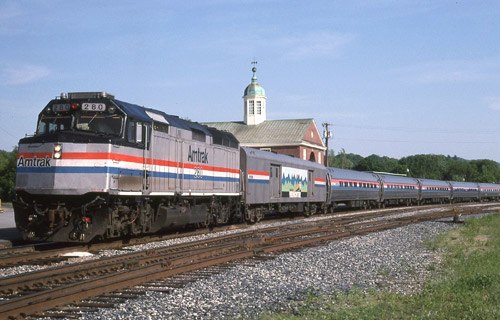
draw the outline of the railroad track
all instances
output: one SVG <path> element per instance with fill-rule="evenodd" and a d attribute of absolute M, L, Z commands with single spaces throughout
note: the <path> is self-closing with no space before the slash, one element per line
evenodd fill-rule
<path fill-rule="evenodd" d="M 128 253 L 116 256 L 53 268 L 0 279 L 0 292 L 4 301 L 0 301 L 0 319 L 23 317 L 57 307 L 100 296 L 114 296 L 112 293 L 143 284 L 152 284 L 158 280 L 172 277 L 210 267 L 222 265 L 229 262 L 258 257 L 268 254 L 316 245 L 332 240 L 394 228 L 409 224 L 465 214 L 476 213 L 490 206 L 460 206 L 438 211 L 423 209 L 430 212 L 396 217 L 387 216 L 387 212 L 370 213 L 338 217 L 332 216 L 313 221 L 309 219 L 279 227 L 269 227 L 256 230 L 247 230 L 232 234 L 178 245 Z"/>

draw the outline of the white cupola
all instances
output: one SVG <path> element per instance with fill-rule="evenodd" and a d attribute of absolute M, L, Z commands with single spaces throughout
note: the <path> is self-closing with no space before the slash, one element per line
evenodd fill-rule
<path fill-rule="evenodd" d="M 257 82 L 256 71 L 257 71 L 256 66 L 252 68 L 253 75 L 250 83 L 245 89 L 243 98 L 244 102 L 244 123 L 247 125 L 257 125 L 265 121 L 266 121 L 266 97 L 264 88 Z"/>

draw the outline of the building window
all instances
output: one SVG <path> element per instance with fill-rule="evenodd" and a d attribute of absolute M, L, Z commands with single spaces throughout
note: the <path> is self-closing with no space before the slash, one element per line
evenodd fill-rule
<path fill-rule="evenodd" d="M 314 133 L 311 129 L 311 133 L 310 131 L 311 138 L 314 138 Z"/>
<path fill-rule="evenodd" d="M 261 101 L 256 101 L 257 108 L 256 110 L 258 115 L 262 114 L 262 110 Z"/>
<path fill-rule="evenodd" d="M 305 149 L 303 149 L 303 160 L 306 160 L 307 158 L 307 150 Z"/>
<path fill-rule="evenodd" d="M 318 151 L 318 158 L 317 156 L 318 160 L 318 163 L 321 164 L 322 162 L 322 158 L 321 160 L 322 156 L 322 155 L 321 151 Z"/>
<path fill-rule="evenodd" d="M 249 108 L 249 114 L 254 115 L 255 111 L 254 110 L 254 102 L 255 101 L 251 100 L 249 102 L 248 100 Z"/>

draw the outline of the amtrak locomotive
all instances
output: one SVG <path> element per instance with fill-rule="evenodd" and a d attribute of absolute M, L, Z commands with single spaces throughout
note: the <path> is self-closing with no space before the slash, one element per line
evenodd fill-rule
<path fill-rule="evenodd" d="M 500 196 L 500 185 L 418 179 L 324 167 L 316 163 L 254 149 L 241 147 L 233 135 L 156 110 L 121 101 L 106 92 L 77 92 L 63 94 L 49 102 L 39 115 L 35 135 L 20 140 L 17 161 L 15 211 L 16 224 L 24 239 L 69 242 L 87 242 L 92 240 L 133 236 L 187 226 L 208 226 L 242 221 L 257 222 L 268 213 L 303 212 L 307 215 L 330 210 L 340 204 L 355 207 L 370 207 L 388 204 L 411 204 L 425 202 L 498 200 Z"/>

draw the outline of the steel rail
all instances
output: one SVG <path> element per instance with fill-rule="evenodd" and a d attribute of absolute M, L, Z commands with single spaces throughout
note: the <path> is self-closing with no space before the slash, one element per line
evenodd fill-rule
<path fill-rule="evenodd" d="M 263 252 L 274 252 L 299 248 L 351 236 L 398 227 L 407 224 L 457 215 L 457 210 L 452 210 L 428 213 L 421 213 L 416 215 L 369 221 L 357 222 L 347 219 L 341 223 L 333 219 L 290 225 L 285 228 L 271 227 L 267 233 L 261 229 L 207 240 L 199 243 L 197 248 L 187 249 L 194 243 L 181 244 L 173 250 L 160 248 L 157 252 L 153 251 L 147 251 L 139 253 L 142 260 L 133 260 L 126 263 L 122 263 L 120 268 L 113 267 L 112 272 L 107 274 L 90 274 L 93 278 L 67 284 L 37 293 L 32 293 L 6 301 L 0 302 L 0 318 L 14 318 L 43 311 L 58 306 L 78 301 L 103 294 L 182 273 L 258 255 Z M 270 234 L 279 231 L 285 234 Z M 482 208 L 471 208 L 468 212 Z M 3 282 L 0 278 L 0 287 Z M 466 214 L 463 209 L 461 214 Z"/>

